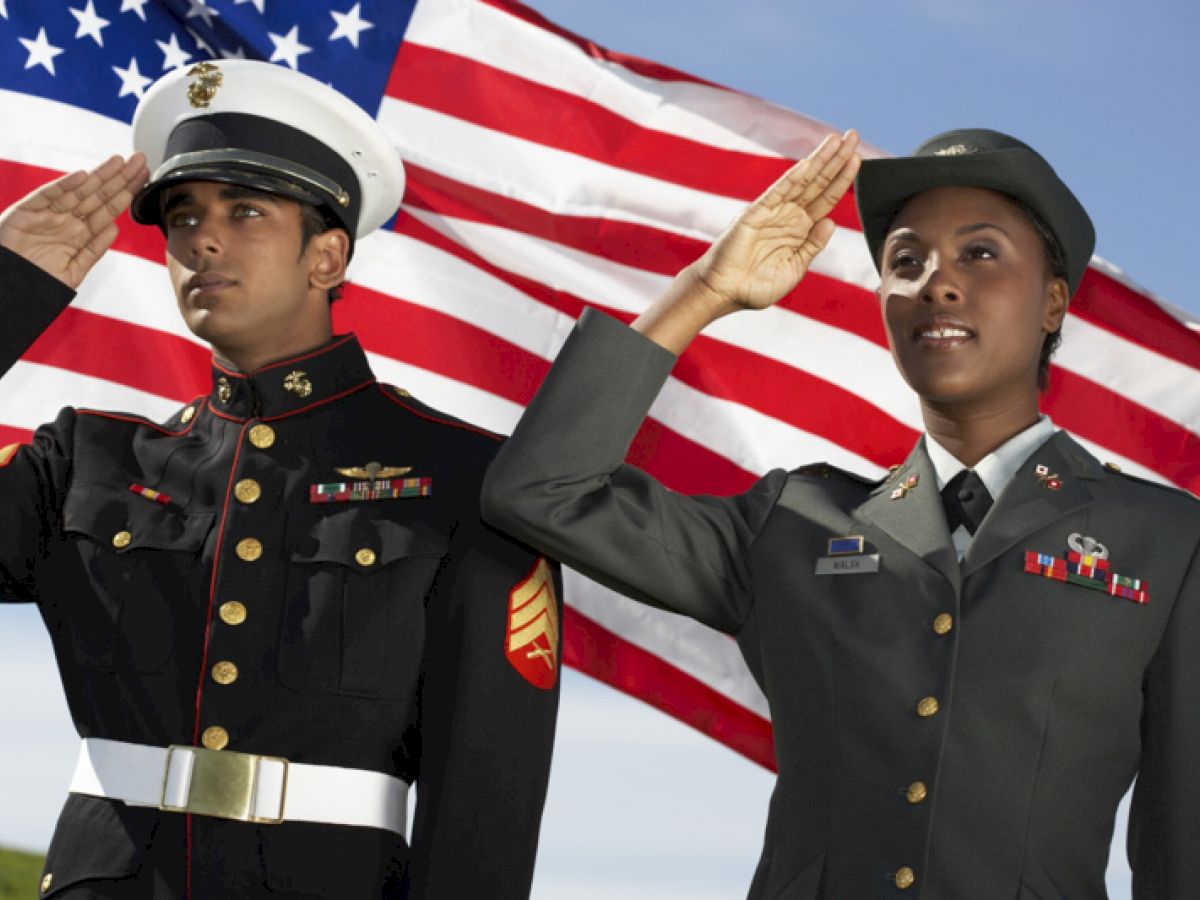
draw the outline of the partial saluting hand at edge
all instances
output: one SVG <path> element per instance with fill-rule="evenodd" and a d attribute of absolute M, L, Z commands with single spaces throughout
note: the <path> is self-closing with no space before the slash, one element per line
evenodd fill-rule
<path fill-rule="evenodd" d="M 795 165 L 746 208 L 699 259 L 680 272 L 665 292 L 632 326 L 673 353 L 679 354 L 703 327 L 721 316 L 742 309 L 763 309 L 775 303 L 796 287 L 817 254 L 827 245 L 836 227 L 827 217 L 854 181 L 861 161 L 857 153 L 858 135 L 851 129 L 841 136 L 830 135 L 806 158 Z"/>
<path fill-rule="evenodd" d="M 73 289 L 77 289 L 86 275 L 112 244 L 117 234 L 116 218 L 128 207 L 135 192 L 147 181 L 148 173 L 144 156 L 137 152 L 127 160 L 115 155 L 90 172 L 79 171 L 68 174 L 39 188 L 0 214 L 0 244 L 28 260 Z"/>

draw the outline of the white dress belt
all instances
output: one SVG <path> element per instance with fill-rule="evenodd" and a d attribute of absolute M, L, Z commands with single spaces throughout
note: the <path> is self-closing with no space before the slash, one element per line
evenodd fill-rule
<path fill-rule="evenodd" d="M 85 738 L 69 790 L 76 793 L 118 800 L 130 805 L 264 824 L 298 821 L 380 828 L 405 837 L 408 785 L 399 778 L 368 770 L 298 763 L 275 757 L 179 745 L 163 748 L 96 738 Z"/>

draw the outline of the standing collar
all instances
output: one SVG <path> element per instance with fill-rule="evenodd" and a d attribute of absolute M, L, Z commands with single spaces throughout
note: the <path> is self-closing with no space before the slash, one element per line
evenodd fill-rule
<path fill-rule="evenodd" d="M 1056 429 L 1049 417 L 1041 416 L 1035 424 L 1014 436 L 978 462 L 974 468 L 993 498 L 998 498 L 1021 466 L 1031 454 L 1055 433 Z M 967 467 L 934 439 L 931 434 L 925 433 L 925 447 L 936 472 L 939 492 L 955 475 Z"/>
<path fill-rule="evenodd" d="M 212 387 L 209 399 L 210 408 L 219 415 L 240 420 L 252 418 L 271 419 L 291 415 L 338 398 L 376 380 L 364 352 L 354 334 L 335 336 L 330 342 L 299 355 L 270 363 L 250 373 L 243 373 L 223 365 L 214 359 L 212 366 Z"/>

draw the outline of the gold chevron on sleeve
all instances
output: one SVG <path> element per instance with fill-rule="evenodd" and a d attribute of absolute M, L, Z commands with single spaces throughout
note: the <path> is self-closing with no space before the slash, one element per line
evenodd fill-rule
<path fill-rule="evenodd" d="M 510 593 L 508 652 L 512 655 L 524 649 L 526 659 L 542 659 L 550 670 L 556 669 L 559 643 L 559 626 L 557 604 L 550 566 L 543 556 L 528 577 Z"/>

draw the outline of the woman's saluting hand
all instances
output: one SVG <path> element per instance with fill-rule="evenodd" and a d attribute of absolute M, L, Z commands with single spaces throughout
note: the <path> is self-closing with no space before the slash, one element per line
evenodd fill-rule
<path fill-rule="evenodd" d="M 859 168 L 858 135 L 851 129 L 841 136 L 829 135 L 807 158 L 796 164 L 744 210 L 699 259 L 681 271 L 661 297 L 633 323 L 633 327 L 675 354 L 681 353 L 700 330 L 719 317 L 741 309 L 761 309 L 776 303 L 799 283 L 815 256 L 826 246 L 836 228 L 827 216 L 852 184 Z"/>

